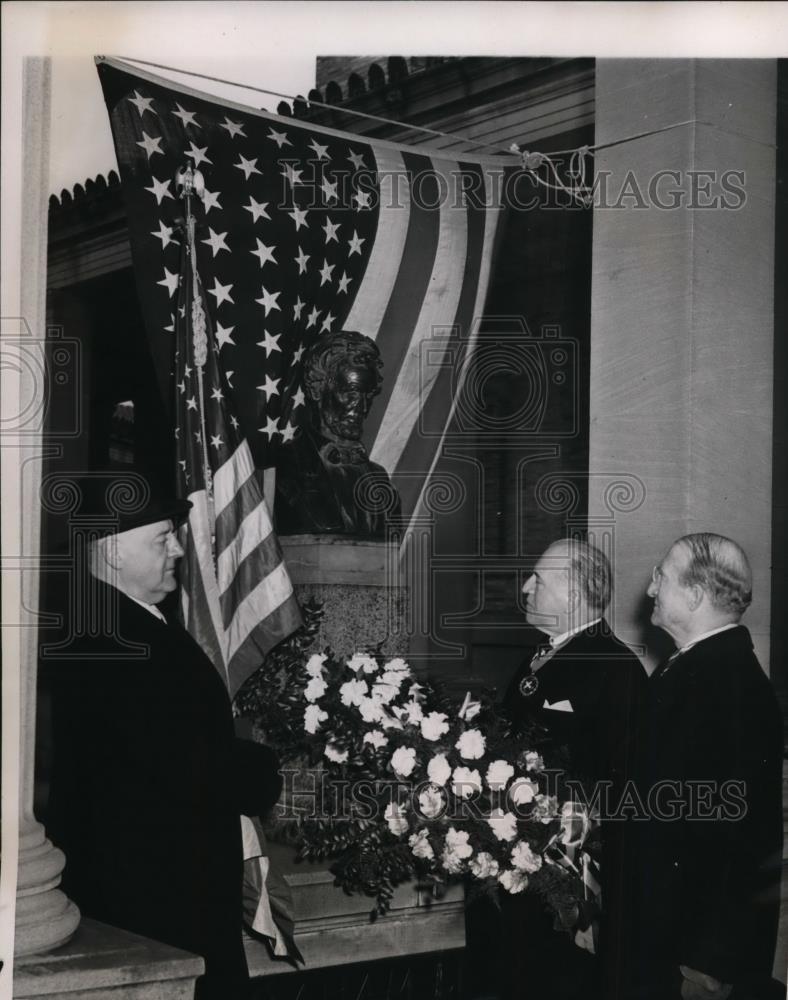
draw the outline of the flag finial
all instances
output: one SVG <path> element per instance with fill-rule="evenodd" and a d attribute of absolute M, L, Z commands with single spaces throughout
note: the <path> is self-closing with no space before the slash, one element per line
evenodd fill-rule
<path fill-rule="evenodd" d="M 191 162 L 187 161 L 185 165 L 178 170 L 175 177 L 176 190 L 181 198 L 187 198 L 195 194 L 202 199 L 205 189 L 205 183 L 204 178 L 200 170 L 195 168 Z"/>

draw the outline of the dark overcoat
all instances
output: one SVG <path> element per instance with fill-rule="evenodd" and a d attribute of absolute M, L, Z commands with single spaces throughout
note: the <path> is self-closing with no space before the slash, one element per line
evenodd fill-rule
<path fill-rule="evenodd" d="M 600 932 L 600 953 L 593 968 L 586 968 L 585 957 L 575 945 L 557 945 L 557 934 L 546 940 L 545 946 L 556 952 L 552 972 L 547 971 L 544 987 L 557 997 L 590 996 L 596 988 L 606 1000 L 614 1000 L 625 995 L 626 985 L 631 975 L 632 935 L 634 917 L 633 872 L 636 861 L 631 798 L 639 771 L 645 725 L 647 675 L 638 658 L 614 635 L 604 620 L 570 639 L 535 674 L 538 684 L 534 693 L 523 696 L 519 683 L 530 674 L 529 658 L 515 675 L 504 697 L 504 708 L 514 720 L 541 725 L 546 733 L 546 747 L 563 757 L 569 774 L 581 781 L 589 798 L 600 792 L 599 805 L 603 815 L 601 873 L 603 909 Z M 529 981 L 533 957 L 523 970 L 524 984 Z M 567 983 L 561 988 L 554 980 L 563 974 Z M 528 941 L 528 927 L 522 927 L 523 941 Z M 547 707 L 563 703 L 564 710 Z"/>
<path fill-rule="evenodd" d="M 52 711 L 52 761 L 46 823 L 54 843 L 66 852 L 63 888 L 87 916 L 203 955 L 206 963 L 206 995 L 230 997 L 242 994 L 247 976 L 241 925 L 242 853 L 240 814 L 259 815 L 277 800 L 280 784 L 275 755 L 270 749 L 235 739 L 230 702 L 222 679 L 196 642 L 176 621 L 164 623 L 118 590 L 90 578 L 89 603 L 92 634 L 74 638 L 57 655 L 42 659 L 42 680 Z"/>
<path fill-rule="evenodd" d="M 770 978 L 777 932 L 782 844 L 782 779 L 783 729 L 777 698 L 755 655 L 748 629 L 740 625 L 705 639 L 657 670 L 650 679 L 651 710 L 649 772 L 652 789 L 662 782 L 662 799 L 652 803 L 667 815 L 649 824 L 644 870 L 648 877 L 643 904 L 643 940 L 641 962 L 653 983 L 674 978 L 679 963 L 708 974 L 723 982 L 745 984 Z"/>

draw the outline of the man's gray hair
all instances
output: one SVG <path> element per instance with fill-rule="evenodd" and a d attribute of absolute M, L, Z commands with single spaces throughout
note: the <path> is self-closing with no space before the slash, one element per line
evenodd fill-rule
<path fill-rule="evenodd" d="M 571 586 L 576 586 L 581 592 L 584 601 L 591 612 L 601 615 L 609 605 L 612 593 L 612 569 L 608 557 L 598 548 L 587 541 L 580 539 L 568 539 L 569 567 Z"/>
<path fill-rule="evenodd" d="M 752 601 L 752 572 L 745 552 L 736 542 L 727 537 L 712 533 L 705 532 L 685 535 L 677 540 L 676 545 L 681 544 L 688 550 L 689 560 L 684 570 L 679 576 L 679 582 L 685 587 L 697 585 L 703 588 L 714 608 L 740 618 Z"/>

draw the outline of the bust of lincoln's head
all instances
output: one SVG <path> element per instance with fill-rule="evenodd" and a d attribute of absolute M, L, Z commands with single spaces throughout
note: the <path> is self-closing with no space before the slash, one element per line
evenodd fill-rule
<path fill-rule="evenodd" d="M 364 421 L 374 398 L 380 391 L 382 380 L 382 362 L 377 344 L 368 337 L 355 331 L 339 331 L 322 338 L 309 349 L 304 361 L 304 383 L 307 396 L 312 404 L 316 424 L 324 438 L 339 442 L 355 442 L 361 439 Z"/>

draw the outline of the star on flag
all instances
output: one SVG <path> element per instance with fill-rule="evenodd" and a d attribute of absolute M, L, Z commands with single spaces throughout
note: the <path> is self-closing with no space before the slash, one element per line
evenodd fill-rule
<path fill-rule="evenodd" d="M 152 177 L 152 186 L 144 189 L 150 192 L 156 197 L 157 205 L 161 205 L 164 198 L 173 198 L 172 194 L 169 190 L 170 180 L 162 180 Z"/>
<path fill-rule="evenodd" d="M 223 285 L 215 278 L 213 289 L 208 289 L 209 293 L 215 297 L 217 307 L 224 302 L 228 302 L 233 303 L 233 299 L 230 294 L 233 287 L 232 284 Z"/>
<path fill-rule="evenodd" d="M 209 227 L 209 238 L 202 241 L 202 243 L 211 247 L 213 253 L 213 257 L 216 257 L 217 253 L 221 250 L 229 251 L 230 248 L 226 245 L 225 238 L 228 232 L 220 233 L 216 233 L 213 229 Z"/>
<path fill-rule="evenodd" d="M 247 181 L 252 174 L 259 174 L 262 172 L 256 168 L 257 159 L 247 159 L 241 154 L 239 154 L 239 162 L 233 165 L 238 169 L 242 170 Z"/>
<path fill-rule="evenodd" d="M 253 255 L 259 257 L 260 266 L 262 267 L 268 262 L 276 264 L 277 262 L 274 256 L 274 250 L 277 249 L 273 246 L 267 246 L 258 238 L 256 238 L 257 249 L 250 251 Z"/>
<path fill-rule="evenodd" d="M 177 117 L 180 118 L 184 126 L 188 126 L 190 125 L 198 128 L 202 128 L 195 120 L 193 112 L 186 111 L 180 104 L 176 103 L 177 110 L 172 113 Z"/>
<path fill-rule="evenodd" d="M 232 338 L 232 334 L 235 328 L 234 326 L 226 327 L 226 328 L 217 322 L 215 330 L 215 335 L 218 347 L 220 348 L 228 345 L 235 346 L 235 342 Z"/>
<path fill-rule="evenodd" d="M 250 196 L 249 201 L 250 201 L 249 205 L 242 206 L 245 210 L 251 213 L 254 222 L 261 218 L 270 220 L 270 216 L 267 211 L 268 203 L 257 203 L 254 198 Z"/>
<path fill-rule="evenodd" d="M 156 153 L 163 155 L 164 151 L 161 148 L 161 137 L 154 137 L 148 136 L 146 132 L 142 131 L 143 140 L 137 141 L 136 144 L 144 149 L 147 155 L 148 161 Z"/>
<path fill-rule="evenodd" d="M 156 283 L 166 287 L 170 298 L 176 291 L 180 281 L 180 277 L 178 272 L 171 272 L 165 266 L 164 271 L 164 278 Z"/>
<path fill-rule="evenodd" d="M 278 387 L 282 379 L 273 379 L 266 373 L 264 385 L 256 387 L 265 394 L 267 401 L 273 395 L 279 395 L 279 391 Z"/>
<path fill-rule="evenodd" d="M 264 331 L 264 337 L 263 341 L 259 342 L 257 346 L 264 347 L 267 359 L 273 351 L 281 352 L 281 349 L 279 345 L 280 334 L 274 335 L 272 336 L 268 331 Z"/>
<path fill-rule="evenodd" d="M 279 132 L 271 127 L 267 137 L 273 140 L 277 145 L 280 150 L 285 145 L 292 145 L 287 138 L 287 134 L 284 132 Z"/>
<path fill-rule="evenodd" d="M 238 136 L 246 138 L 246 135 L 243 129 L 243 126 L 230 120 L 226 115 L 223 122 L 219 123 L 219 127 L 225 129 L 233 139 Z"/>
<path fill-rule="evenodd" d="M 280 311 L 280 306 L 277 304 L 277 300 L 280 294 L 279 292 L 269 292 L 263 285 L 261 292 L 261 297 L 254 300 L 264 306 L 266 318 L 268 316 L 270 311 L 275 309 Z"/>
<path fill-rule="evenodd" d="M 135 90 L 134 92 L 134 96 L 128 99 L 137 109 L 141 117 L 146 112 L 156 114 L 152 107 L 152 99 L 144 97 Z"/>

